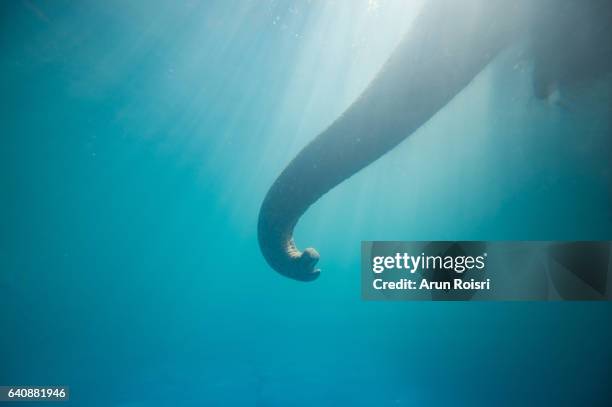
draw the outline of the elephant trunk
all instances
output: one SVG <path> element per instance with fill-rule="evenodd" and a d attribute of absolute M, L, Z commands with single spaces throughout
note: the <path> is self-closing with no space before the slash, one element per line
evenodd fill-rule
<path fill-rule="evenodd" d="M 318 277 L 320 271 L 314 267 L 320 256 L 314 248 L 298 250 L 293 239 L 293 230 L 302 214 L 325 193 L 393 148 L 426 122 L 468 84 L 494 57 L 506 45 L 515 29 L 509 16 L 511 5 L 502 0 L 436 2 L 426 9 L 416 21 L 413 28 L 398 46 L 377 76 L 355 102 L 329 127 L 300 151 L 282 172 L 268 191 L 260 210 L 258 224 L 258 239 L 261 250 L 268 264 L 282 275 L 301 281 L 311 281 Z"/>

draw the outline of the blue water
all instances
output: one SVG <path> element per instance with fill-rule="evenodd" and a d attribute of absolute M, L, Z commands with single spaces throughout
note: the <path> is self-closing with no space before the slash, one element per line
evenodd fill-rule
<path fill-rule="evenodd" d="M 612 361 L 611 305 L 607 303 L 373 303 L 360 300 L 359 249 L 360 240 L 612 239 L 609 111 L 612 80 L 568 94 L 569 109 L 537 100 L 532 95 L 530 64 L 518 47 L 506 51 L 445 109 L 399 147 L 328 194 L 305 215 L 296 229 L 297 244 L 320 250 L 322 277 L 308 285 L 283 278 L 265 265 L 254 236 L 259 205 L 270 184 L 299 149 L 340 114 L 370 81 L 409 26 L 420 4 L 403 2 L 151 1 L 27 1 L 3 2 L 0 8 L 0 87 L 2 91 L 0 167 L 0 385 L 70 385 L 73 406 L 312 406 L 513 405 L 605 405 L 609 390 Z"/>

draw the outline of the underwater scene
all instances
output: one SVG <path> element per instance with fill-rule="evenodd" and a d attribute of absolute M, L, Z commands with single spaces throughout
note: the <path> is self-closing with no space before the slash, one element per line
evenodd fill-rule
<path fill-rule="evenodd" d="M 612 307 L 610 302 L 456 302 L 368 301 L 362 299 L 360 272 L 361 241 L 496 240 L 612 240 L 612 88 L 609 1 L 540 1 L 538 7 L 500 11 L 505 1 L 282 0 L 175 1 L 17 0 L 0 4 L 0 87 L 5 101 L 0 110 L 0 386 L 69 386 L 71 399 L 65 402 L 22 401 L 14 405 L 62 405 L 96 407 L 203 406 L 609 406 L 612 381 Z"/>

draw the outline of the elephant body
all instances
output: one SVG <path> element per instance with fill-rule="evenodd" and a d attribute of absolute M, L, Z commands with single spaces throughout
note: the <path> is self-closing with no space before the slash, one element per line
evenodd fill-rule
<path fill-rule="evenodd" d="M 576 80 L 593 77 L 610 71 L 610 43 L 602 37 L 612 24 L 609 7 L 603 1 L 577 2 L 541 2 L 536 6 L 528 1 L 511 2 L 500 0 L 470 0 L 465 2 L 437 1 L 428 5 L 376 77 L 350 107 L 325 130 L 299 152 L 278 177 L 269 190 L 261 206 L 258 223 L 258 241 L 265 259 L 272 268 L 286 276 L 303 282 L 318 278 L 319 270 L 314 268 L 320 256 L 314 248 L 298 250 L 293 239 L 293 230 L 302 214 L 324 194 L 392 149 L 430 119 L 463 89 L 507 46 L 526 37 L 531 45 L 536 66 L 534 82 L 536 97 L 547 97 L 553 87 Z M 563 34 L 567 34 L 567 20 L 560 26 L 555 21 L 564 19 L 589 26 L 568 51 L 564 51 Z M 593 24 L 575 19 L 571 7 L 579 7 Z M 561 3 L 568 5 L 556 14 L 550 9 Z M 585 44 L 597 43 L 596 52 L 589 52 Z M 582 64 L 576 64 L 572 58 L 581 55 Z"/>

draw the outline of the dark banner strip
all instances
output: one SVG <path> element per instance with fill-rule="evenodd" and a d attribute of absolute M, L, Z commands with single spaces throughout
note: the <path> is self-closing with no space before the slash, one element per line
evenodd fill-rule
<path fill-rule="evenodd" d="M 362 297 L 367 300 L 441 300 L 458 301 L 505 300 L 528 301 L 591 300 L 610 300 L 612 289 L 610 274 L 611 241 L 578 241 L 574 242 L 532 241 L 493 242 L 471 241 L 427 241 L 415 242 L 387 241 L 363 241 L 362 246 L 361 273 L 362 277 Z"/>

